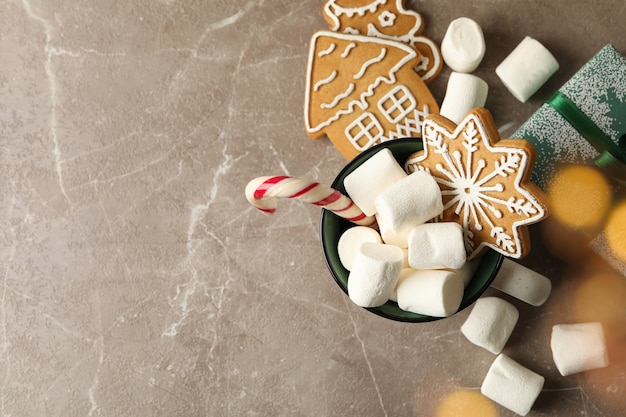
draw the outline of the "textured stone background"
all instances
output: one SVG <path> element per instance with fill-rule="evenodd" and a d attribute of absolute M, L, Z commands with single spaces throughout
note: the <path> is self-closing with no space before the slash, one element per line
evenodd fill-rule
<path fill-rule="evenodd" d="M 321 15 L 322 0 L 208 1 L 145 0 L 130 2 L 107 1 L 11 0 L 0 2 L 0 416 L 434 416 L 439 403 L 455 390 L 478 390 L 494 355 L 470 344 L 458 330 L 468 312 L 430 324 L 403 324 L 385 320 L 353 305 L 335 285 L 326 269 L 318 241 L 319 209 L 284 201 L 274 218 L 263 217 L 249 206 L 242 193 L 247 180 L 260 175 L 287 174 L 330 182 L 346 162 L 326 139 L 311 141 L 304 134 L 302 113 L 308 41 L 313 31 L 327 27 Z M 607 42 L 626 54 L 626 9 L 622 1 L 532 1 L 504 0 L 407 1 L 426 18 L 425 35 L 439 42 L 452 18 L 470 16 L 484 28 L 488 51 L 477 73 L 490 84 L 489 107 L 504 137 L 515 130 L 541 103 Z M 546 384 L 530 416 L 620 416 L 626 406 L 623 335 L 610 337 L 615 344 L 610 368 L 565 378 L 559 376 L 551 360 L 549 337 L 552 324 L 590 318 L 598 311 L 607 311 L 603 318 L 623 325 L 623 309 L 591 308 L 576 316 L 575 301 L 582 278 L 545 252 L 538 228 L 532 228 L 534 253 L 524 262 L 553 279 L 554 295 L 539 309 L 508 298 L 520 311 L 520 322 L 504 353 L 546 377 Z M 554 53 L 562 68 L 528 103 L 520 104 L 502 87 L 493 70 L 526 34 L 538 39 Z M 430 86 L 437 100 L 443 99 L 449 68 Z M 498 406 L 499 416 L 514 415 Z"/>

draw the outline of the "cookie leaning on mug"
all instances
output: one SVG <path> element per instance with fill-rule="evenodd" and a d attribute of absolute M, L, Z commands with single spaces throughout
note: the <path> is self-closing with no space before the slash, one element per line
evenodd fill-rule
<path fill-rule="evenodd" d="M 441 116 L 433 115 L 426 118 L 423 124 L 424 150 L 410 156 L 405 165 L 407 171 L 426 170 L 434 176 L 442 191 L 444 211 L 438 220 L 459 222 L 464 228 L 465 246 L 469 260 L 479 256 L 487 246 L 509 257 L 519 259 L 530 251 L 530 242 L 527 226 L 544 218 L 547 214 L 546 199 L 540 189 L 529 180 L 535 159 L 535 150 L 531 143 L 523 139 L 501 139 L 491 114 L 484 108 L 473 109 L 458 125 Z"/>

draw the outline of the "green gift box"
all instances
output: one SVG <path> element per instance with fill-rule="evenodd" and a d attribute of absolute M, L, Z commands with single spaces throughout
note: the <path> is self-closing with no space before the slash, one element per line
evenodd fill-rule
<path fill-rule="evenodd" d="M 590 60 L 523 124 L 512 136 L 526 139 L 533 143 L 537 151 L 537 159 L 531 178 L 534 183 L 546 190 L 551 179 L 561 164 L 596 164 L 614 183 L 619 195 L 626 195 L 626 58 L 610 44 L 604 47 Z M 602 231 L 592 238 L 588 245 L 618 271 L 626 278 L 626 260 L 614 253 L 608 242 L 606 233 Z"/>
<path fill-rule="evenodd" d="M 611 177 L 626 185 L 626 139 L 620 140 L 626 133 L 626 58 L 611 45 L 606 45 L 590 60 L 523 124 L 512 136 L 524 138 L 533 143 L 537 151 L 537 159 L 531 180 L 545 190 L 559 164 L 577 163 L 595 163 Z"/>

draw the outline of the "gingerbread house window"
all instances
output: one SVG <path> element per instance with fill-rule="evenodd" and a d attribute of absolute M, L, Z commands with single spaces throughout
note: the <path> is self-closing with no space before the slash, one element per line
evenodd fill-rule
<path fill-rule="evenodd" d="M 346 127 L 345 134 L 348 139 L 357 150 L 362 151 L 367 149 L 373 145 L 378 140 L 382 137 L 384 132 L 382 127 L 373 114 L 369 112 L 366 112 Z"/>
<path fill-rule="evenodd" d="M 408 88 L 403 85 L 399 85 L 387 93 L 378 103 L 379 109 L 390 122 L 395 124 L 399 122 L 412 112 L 416 108 L 417 104 L 416 100 L 408 89 Z"/>

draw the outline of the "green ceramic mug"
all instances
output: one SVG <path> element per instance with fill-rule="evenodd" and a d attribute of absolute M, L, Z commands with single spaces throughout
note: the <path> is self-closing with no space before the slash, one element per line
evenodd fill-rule
<path fill-rule="evenodd" d="M 354 225 L 348 221 L 327 210 L 322 210 L 320 229 L 320 236 L 322 248 L 327 265 L 331 274 L 341 289 L 347 294 L 347 286 L 349 271 L 344 268 L 339 258 L 337 247 L 339 239 L 343 232 Z M 382 149 L 387 147 L 402 166 L 410 155 L 423 149 L 421 139 L 405 138 L 385 142 L 375 146 L 362 153 L 355 158 L 341 171 L 332 184 L 332 187 L 345 193 L 343 182 L 345 177 L 369 158 Z M 471 280 L 466 287 L 462 301 L 458 311 L 462 310 L 477 300 L 489 287 L 494 279 L 501 265 L 503 257 L 500 253 L 489 249 L 482 256 Z M 400 309 L 394 301 L 389 301 L 382 306 L 366 309 L 376 314 L 389 319 L 406 322 L 425 322 L 437 320 L 442 318 L 413 313 Z"/>

